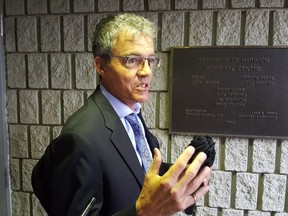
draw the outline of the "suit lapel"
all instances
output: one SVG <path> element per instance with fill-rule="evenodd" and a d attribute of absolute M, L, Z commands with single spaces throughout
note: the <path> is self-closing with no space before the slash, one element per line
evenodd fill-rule
<path fill-rule="evenodd" d="M 105 120 L 106 126 L 111 132 L 111 136 L 110 138 L 111 142 L 115 147 L 125 162 L 128 167 L 134 175 L 138 182 L 141 187 L 144 181 L 144 174 L 143 170 L 140 165 L 129 137 L 121 121 L 116 113 L 113 108 L 105 97 L 101 92 L 98 87 L 93 95 L 93 99 L 99 108 Z"/>

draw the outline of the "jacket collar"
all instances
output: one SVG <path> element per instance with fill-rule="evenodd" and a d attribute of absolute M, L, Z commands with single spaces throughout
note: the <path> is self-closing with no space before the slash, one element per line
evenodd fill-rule
<path fill-rule="evenodd" d="M 111 132 L 110 140 L 119 153 L 122 157 L 128 167 L 134 175 L 138 182 L 141 187 L 144 181 L 144 173 L 139 163 L 131 142 L 123 125 L 117 114 L 113 108 L 105 97 L 100 90 L 98 86 L 92 96 L 94 101 L 99 108 L 105 120 L 105 125 Z"/>

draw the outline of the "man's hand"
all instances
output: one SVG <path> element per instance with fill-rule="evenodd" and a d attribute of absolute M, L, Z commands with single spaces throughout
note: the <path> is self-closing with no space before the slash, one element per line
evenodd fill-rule
<path fill-rule="evenodd" d="M 192 146 L 188 146 L 182 153 L 177 160 L 163 176 L 159 176 L 159 171 L 162 161 L 162 157 L 159 149 L 154 149 L 154 159 L 149 170 L 146 174 L 142 190 L 136 202 L 136 210 L 138 216 L 150 215 L 165 216 L 171 215 L 177 212 L 182 211 L 191 205 L 195 204 L 196 200 L 204 196 L 209 188 L 208 183 L 209 177 L 210 179 L 211 168 L 205 167 L 198 172 L 206 157 L 206 153 L 200 152 L 192 163 L 188 165 L 188 162 L 195 150 Z"/>

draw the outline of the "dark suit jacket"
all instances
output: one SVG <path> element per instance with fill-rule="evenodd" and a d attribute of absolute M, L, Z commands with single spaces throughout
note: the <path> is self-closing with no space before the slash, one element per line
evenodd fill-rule
<path fill-rule="evenodd" d="M 74 215 L 81 215 L 93 196 L 96 200 L 88 215 L 136 215 L 135 202 L 140 193 L 144 179 L 144 174 L 126 131 L 117 114 L 98 88 L 97 88 L 93 95 L 89 97 L 84 106 L 71 116 L 65 124 L 59 137 L 52 141 L 39 161 L 33 170 L 32 179 L 32 184 L 35 194 L 49 215 L 55 216 Z M 146 136 L 152 152 L 155 147 L 159 147 L 157 139 L 149 132 L 145 124 L 141 115 L 140 116 L 145 128 Z"/>

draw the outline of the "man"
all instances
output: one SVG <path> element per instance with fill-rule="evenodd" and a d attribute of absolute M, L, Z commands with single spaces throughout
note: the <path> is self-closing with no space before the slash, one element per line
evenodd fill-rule
<path fill-rule="evenodd" d="M 48 147 L 43 156 L 33 170 L 32 183 L 36 195 L 49 215 L 140 215 L 171 215 L 192 205 L 208 191 L 208 182 L 211 170 L 209 167 L 199 170 L 206 157 L 205 153 L 200 153 L 192 163 L 187 164 L 194 151 L 194 147 L 187 147 L 173 165 L 163 163 L 157 139 L 149 132 L 140 113 L 141 103 L 148 100 L 150 84 L 153 70 L 159 62 L 154 52 L 155 26 L 149 21 L 139 16 L 132 14 L 120 14 L 102 20 L 96 27 L 93 44 L 94 63 L 96 70 L 100 77 L 100 83 L 93 95 L 88 98 L 84 106 L 71 116 L 65 124 L 59 137 L 54 140 Z M 140 123 L 138 132 L 134 132 L 134 126 L 127 117 L 134 113 L 135 122 Z M 140 148 L 147 149 L 139 152 L 138 141 L 138 133 L 145 133 L 145 138 Z M 141 152 L 146 151 L 144 157 Z"/>

